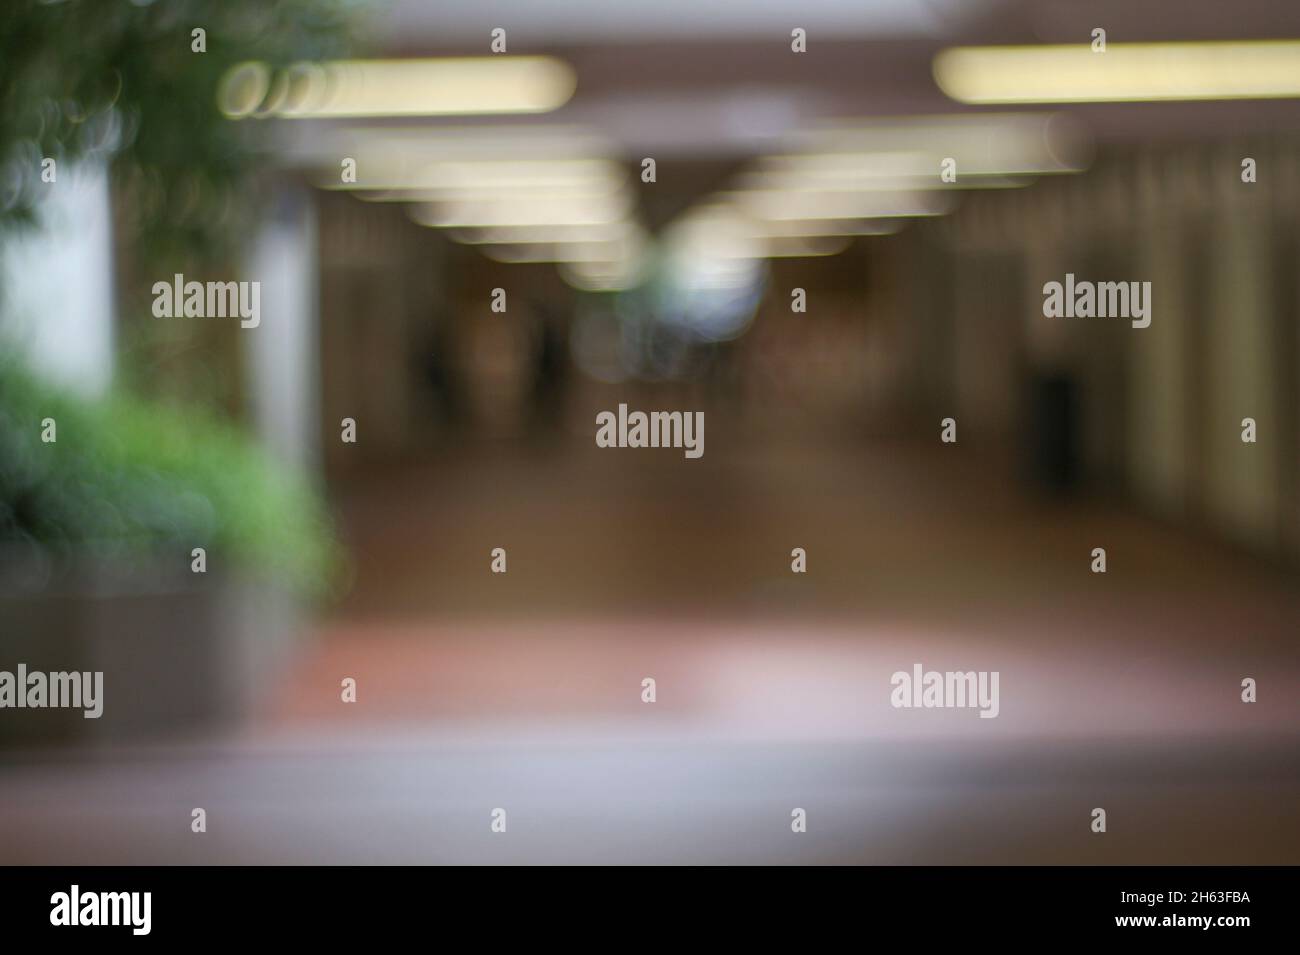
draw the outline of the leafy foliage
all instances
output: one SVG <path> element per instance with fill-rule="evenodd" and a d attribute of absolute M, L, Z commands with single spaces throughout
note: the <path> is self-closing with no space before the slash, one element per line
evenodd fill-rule
<path fill-rule="evenodd" d="M 53 552 L 90 552 L 111 560 L 132 560 L 172 551 L 178 562 L 188 562 L 191 547 L 203 546 L 211 556 L 239 564 L 245 572 L 264 573 L 302 594 L 321 595 L 337 580 L 342 558 L 320 499 L 304 482 L 283 473 L 235 428 L 199 412 L 169 409 L 120 395 L 95 403 L 46 386 L 11 359 L 0 362 L 0 543 L 35 543 Z M 41 421 L 55 419 L 57 441 L 42 442 Z"/>
<path fill-rule="evenodd" d="M 112 173 L 133 221 L 122 225 L 137 237 L 141 257 L 186 252 L 210 256 L 225 254 L 237 239 L 242 218 L 257 206 L 247 175 L 259 156 L 243 125 L 223 118 L 216 105 L 217 84 L 232 65 L 253 59 L 277 68 L 298 61 L 338 56 L 346 52 L 353 2 L 340 0 L 6 0 L 0 10 L 0 228 L 30 218 L 43 156 L 62 161 L 98 152 L 111 157 Z M 191 32 L 198 27 L 206 31 L 206 52 L 193 52 Z"/>

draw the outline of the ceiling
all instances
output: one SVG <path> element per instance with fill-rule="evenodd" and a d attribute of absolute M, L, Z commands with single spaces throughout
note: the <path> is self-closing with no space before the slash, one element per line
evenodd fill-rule
<path fill-rule="evenodd" d="M 367 21 L 373 52 L 386 56 L 486 55 L 492 29 L 505 28 L 509 54 L 552 53 L 574 66 L 578 91 L 563 109 L 519 122 L 576 124 L 599 130 L 627 155 L 716 160 L 736 159 L 762 152 L 792 129 L 820 119 L 959 112 L 970 109 L 948 99 L 935 85 L 930 65 L 938 50 L 957 44 L 1087 43 L 1094 27 L 1106 28 L 1109 42 L 1300 37 L 1300 4 L 1262 0 L 978 0 L 656 0 L 651 4 L 625 0 L 597 4 L 584 0 L 397 0 L 377 6 Z M 1082 118 L 1101 141 L 1245 133 L 1300 125 L 1299 100 L 1265 102 L 1083 105 L 1064 108 Z M 807 30 L 807 53 L 790 50 L 790 31 L 797 26 Z"/>
<path fill-rule="evenodd" d="M 485 49 L 490 30 L 501 26 L 523 46 L 567 46 L 598 43 L 634 44 L 669 41 L 744 41 L 786 36 L 793 27 L 802 27 L 813 37 L 861 40 L 944 35 L 971 17 L 997 7 L 998 0 L 804 0 L 655 0 L 651 3 L 623 0 L 595 3 L 590 0 L 394 0 L 377 9 L 372 26 L 374 39 L 383 45 L 405 46 L 414 40 Z"/>

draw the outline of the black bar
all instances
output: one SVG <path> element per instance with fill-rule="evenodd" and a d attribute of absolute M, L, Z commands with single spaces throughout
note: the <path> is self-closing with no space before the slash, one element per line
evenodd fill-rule
<path fill-rule="evenodd" d="M 264 940 L 398 942 L 435 925 L 442 928 L 431 944 L 487 942 L 512 929 L 532 934 L 534 945 L 587 934 L 603 925 L 605 939 L 679 938 L 678 930 L 763 939 L 789 933 L 792 940 L 842 931 L 859 940 L 910 932 L 925 940 L 959 938 L 975 941 L 1130 937 L 1143 943 L 1211 939 L 1220 944 L 1285 931 L 1295 918 L 1296 869 L 1292 867 L 934 867 L 868 868 L 809 884 L 766 875 L 760 882 L 745 872 L 718 874 L 675 873 L 654 885 L 636 873 L 588 879 L 583 874 L 504 876 L 385 867 L 291 868 L 208 867 L 58 868 L 6 868 L 0 875 L 5 941 L 37 937 L 43 940 L 202 942 Z M 118 896 L 121 925 L 52 925 L 61 892 L 70 900 L 73 885 L 88 918 L 100 907 L 99 893 L 149 892 L 148 933 L 134 934 L 144 923 L 143 908 L 128 909 Z"/>

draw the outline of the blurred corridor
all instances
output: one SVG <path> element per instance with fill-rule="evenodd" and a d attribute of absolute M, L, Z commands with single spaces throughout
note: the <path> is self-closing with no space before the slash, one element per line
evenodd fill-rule
<path fill-rule="evenodd" d="M 1300 860 L 1300 278 L 1300 88 L 1209 94 L 1219 60 L 1160 61 L 1165 90 L 1130 96 L 1127 44 L 1300 38 L 1300 11 L 1269 3 L 910 2 L 619 6 L 596 14 L 565 0 L 434 5 L 402 0 L 362 7 L 344 45 L 324 4 L 274 4 L 211 26 L 213 61 L 176 102 L 212 114 L 192 155 L 117 126 L 33 203 L 39 228 L 0 236 L 0 331 L 23 366 L 0 363 L 0 663 L 107 672 L 103 721 L 0 711 L 0 863 L 441 863 L 1294 864 Z M 944 51 L 1007 45 L 1064 45 L 1115 64 L 1070 94 L 1051 86 L 1067 69 L 1031 74 L 1024 95 L 990 93 Z M 914 669 L 1000 674 L 999 712 L 894 706 L 890 677 Z M 701 414 L 704 450 L 599 446 L 597 415 L 620 408 Z M 1061 317 L 1047 307 L 1050 282 L 1148 286 L 1148 316 Z M 260 282 L 258 323 L 150 300 L 187 280 Z M 179 30 L 162 1 L 115 24 L 126 36 Z M 1248 46 L 1242 82 L 1269 83 L 1272 52 Z M 143 97 L 105 110 L 145 118 L 166 107 Z M 226 244 L 186 244 L 215 221 Z M 509 810 L 508 836 L 489 829 L 494 808 Z M 1099 24 L 1112 48 L 1088 47 Z"/>

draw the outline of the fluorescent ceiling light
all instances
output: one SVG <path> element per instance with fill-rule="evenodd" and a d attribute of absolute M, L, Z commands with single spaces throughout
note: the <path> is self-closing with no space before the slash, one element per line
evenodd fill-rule
<path fill-rule="evenodd" d="M 1060 169 L 1060 162 L 1029 156 L 1030 150 L 1021 148 L 1014 156 L 1004 147 L 999 156 L 985 148 L 934 149 L 929 152 L 821 152 L 763 157 L 752 171 L 742 174 L 737 181 L 740 188 L 857 189 L 866 190 L 940 188 L 967 185 L 985 188 L 1028 184 L 1025 173 Z M 949 157 L 957 159 L 959 175 L 957 183 L 943 183 L 939 177 L 942 161 Z"/>
<path fill-rule="evenodd" d="M 421 224 L 437 227 L 481 227 L 606 224 L 623 220 L 631 212 L 629 199 L 625 194 L 591 199 L 573 200 L 542 198 L 481 202 L 451 201 L 412 206 L 412 217 Z"/>
<path fill-rule="evenodd" d="M 954 48 L 940 52 L 932 63 L 935 80 L 946 95 L 963 103 L 986 104 L 1199 100 L 1300 97 L 1300 41 L 1276 41 L 1144 43 L 1110 43 L 1104 52 L 1093 52 L 1089 44 Z"/>
<path fill-rule="evenodd" d="M 1085 134 L 1066 117 L 1047 113 L 985 113 L 977 114 L 903 117 L 860 124 L 842 122 L 815 127 L 800 134 L 794 141 L 798 154 L 772 157 L 772 169 L 795 169 L 808 176 L 831 175 L 849 168 L 883 177 L 916 175 L 936 179 L 940 161 L 950 157 L 957 161 L 959 182 L 967 176 L 1006 176 L 1076 171 L 1083 166 Z"/>
<path fill-rule="evenodd" d="M 566 262 L 557 264 L 560 274 L 565 282 L 578 289 L 590 291 L 616 291 L 633 288 L 640 284 L 648 273 L 648 262 L 643 256 L 630 261 L 604 262 Z"/>
<path fill-rule="evenodd" d="M 906 191 L 922 189 L 961 189 L 1016 188 L 1028 185 L 1032 180 L 1026 176 L 1014 177 L 986 174 L 974 169 L 958 167 L 960 174 L 956 182 L 946 182 L 939 178 L 940 162 L 936 161 L 926 166 L 926 172 L 916 171 L 905 177 L 889 178 L 847 168 L 838 172 L 822 171 L 818 173 L 807 174 L 802 171 L 784 173 L 757 171 L 743 174 L 736 180 L 737 188 L 744 190 L 781 190 L 805 192 L 873 192 Z"/>
<path fill-rule="evenodd" d="M 351 191 L 392 190 L 431 194 L 468 194 L 490 192 L 589 194 L 606 194 L 623 186 L 627 177 L 625 169 L 613 161 L 596 159 L 491 161 L 415 162 L 396 156 L 382 156 L 375 150 L 357 149 L 360 174 L 356 183 L 340 183 L 336 168 L 332 166 L 320 178 L 322 188 Z"/>
<path fill-rule="evenodd" d="M 845 220 L 826 219 L 822 220 L 763 220 L 754 223 L 751 234 L 762 239 L 803 238 L 841 236 L 889 235 L 898 232 L 901 224 L 887 220 Z"/>
<path fill-rule="evenodd" d="M 607 160 L 589 159 L 565 160 L 513 160 L 433 163 L 425 169 L 429 186 L 442 189 L 523 188 L 537 189 L 598 184 L 602 187 L 614 188 L 626 181 L 626 173 L 621 165 Z"/>
<path fill-rule="evenodd" d="M 897 231 L 897 224 L 823 219 L 805 220 L 779 220 L 757 219 L 736 204 L 723 201 L 711 201 L 693 208 L 672 224 L 664 234 L 672 256 L 696 277 L 714 277 L 730 287 L 737 273 L 749 267 L 745 263 L 764 258 L 824 256 L 837 254 L 847 247 L 853 236 Z"/>
<path fill-rule="evenodd" d="M 569 101 L 576 87 L 575 73 L 566 63 L 549 56 L 494 56 L 457 58 L 334 61 L 315 69 L 301 64 L 281 74 L 268 85 L 258 77 L 256 64 L 240 64 L 222 81 L 218 104 L 233 119 L 249 114 L 248 99 L 260 89 L 266 95 L 257 113 L 291 118 L 347 118 L 393 116 L 431 116 L 549 112 Z"/>
<path fill-rule="evenodd" d="M 619 231 L 607 237 L 601 237 L 600 232 L 611 227 L 604 226 L 567 227 L 578 237 L 565 240 L 535 241 L 511 243 L 480 244 L 482 252 L 493 260 L 510 263 L 533 262 L 555 262 L 590 263 L 593 268 L 599 268 L 602 263 L 629 263 L 644 256 L 648 238 L 644 230 L 629 222 L 617 224 Z M 517 229 L 478 230 L 498 234 L 525 231 Z M 585 235 L 575 231 L 586 229 Z M 550 227 L 553 233 L 559 230 L 555 227 Z"/>
<path fill-rule="evenodd" d="M 781 154 L 762 157 L 756 162 L 754 171 L 747 175 L 761 177 L 784 176 L 795 177 L 810 184 L 821 182 L 835 182 L 850 179 L 866 182 L 874 181 L 891 182 L 920 174 L 929 175 L 934 171 L 925 152 L 914 151 L 842 151 L 829 152 L 813 151 L 797 154 Z"/>
<path fill-rule="evenodd" d="M 787 236 L 783 237 L 769 237 L 762 240 L 762 257 L 767 258 L 821 257 L 839 254 L 848 246 L 850 239 L 844 236 Z"/>
<path fill-rule="evenodd" d="M 625 238 L 638 231 L 629 221 L 581 225 L 566 225 L 546 224 L 530 226 L 512 226 L 451 229 L 450 236 L 458 243 L 470 245 L 516 245 L 562 243 L 607 242 Z"/>
<path fill-rule="evenodd" d="M 358 197 L 374 201 L 394 201 L 424 203 L 454 203 L 462 205 L 498 204 L 509 202 L 528 203 L 540 200 L 561 200 L 572 203 L 615 196 L 622 189 L 601 183 L 585 184 L 576 183 L 545 188 L 511 187 L 483 187 L 470 191 L 454 189 L 422 188 L 386 188 L 357 190 Z M 329 189 L 341 188 L 331 184 Z M 343 190 L 352 188 L 344 185 Z"/>
<path fill-rule="evenodd" d="M 366 150 L 381 158 L 398 157 L 413 164 L 458 161 L 482 163 L 504 160 L 539 162 L 566 159 L 590 159 L 608 156 L 612 151 L 609 141 L 580 127 L 549 124 L 425 126 L 351 126 L 337 131 L 330 137 L 329 148 L 348 156 Z M 304 144 L 319 154 L 320 136 L 314 133 Z"/>
<path fill-rule="evenodd" d="M 602 263 L 627 261 L 643 252 L 639 243 L 599 242 L 558 243 L 534 243 L 518 245 L 484 246 L 482 250 L 487 257 L 503 263 Z"/>
<path fill-rule="evenodd" d="M 866 219 L 942 215 L 952 206 L 944 193 L 928 191 L 909 192 L 899 191 L 862 192 L 849 191 L 751 190 L 722 194 L 756 218 L 770 220 Z"/>

